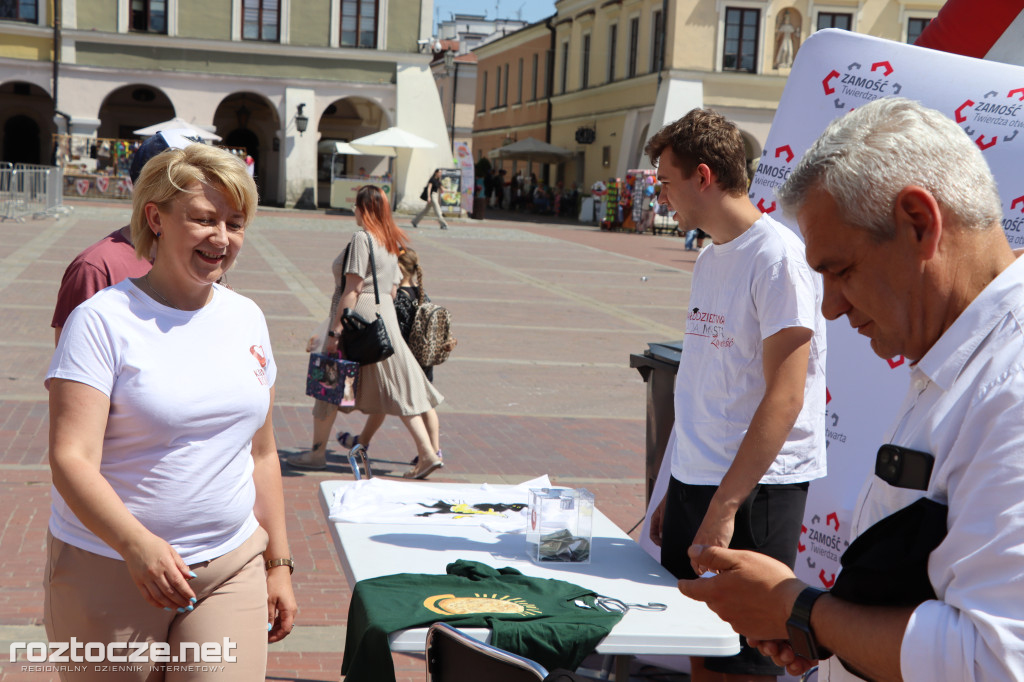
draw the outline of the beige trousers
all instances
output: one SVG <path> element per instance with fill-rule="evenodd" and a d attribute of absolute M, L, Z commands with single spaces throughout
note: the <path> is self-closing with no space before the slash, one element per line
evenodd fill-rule
<path fill-rule="evenodd" d="M 269 539 L 261 527 L 238 548 L 216 559 L 189 567 L 198 576 L 189 582 L 198 599 L 193 611 L 181 614 L 147 604 L 132 580 L 124 561 L 103 557 L 65 543 L 47 534 L 48 562 L 44 583 L 44 618 L 52 655 L 54 643 L 102 643 L 105 648 L 101 659 L 45 664 L 57 666 L 62 682 L 248 682 L 265 679 L 267 652 L 267 589 L 263 555 Z M 151 663 L 152 647 L 140 652 L 143 643 L 167 643 L 171 660 Z M 214 662 L 205 654 L 200 661 L 195 648 L 183 643 L 197 643 L 201 652 L 204 644 L 217 643 L 220 659 Z M 91 650 L 95 658 L 101 644 L 78 650 L 84 660 Z M 114 657 L 107 656 L 112 643 L 135 643 L 113 646 Z"/>
<path fill-rule="evenodd" d="M 441 227 L 446 228 L 448 224 L 443 217 L 440 205 L 439 193 L 435 192 L 430 195 L 430 199 L 424 207 L 412 222 L 414 226 L 418 225 L 421 220 L 426 216 L 427 212 L 432 209 Z"/>

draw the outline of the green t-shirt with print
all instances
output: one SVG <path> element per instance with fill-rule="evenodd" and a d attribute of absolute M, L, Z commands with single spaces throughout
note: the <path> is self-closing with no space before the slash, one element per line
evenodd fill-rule
<path fill-rule="evenodd" d="M 563 668 L 575 669 L 622 617 L 622 613 L 609 611 L 597 606 L 595 592 L 565 581 L 528 577 L 513 568 L 496 569 L 478 562 L 460 560 L 448 565 L 446 575 L 405 573 L 359 581 L 354 588 L 349 610 L 342 674 L 346 675 L 346 682 L 395 682 L 394 669 L 388 642 L 389 632 L 426 626 L 441 620 L 460 628 L 487 627 L 492 630 L 491 643 L 500 648 L 536 661 L 548 669 Z"/>

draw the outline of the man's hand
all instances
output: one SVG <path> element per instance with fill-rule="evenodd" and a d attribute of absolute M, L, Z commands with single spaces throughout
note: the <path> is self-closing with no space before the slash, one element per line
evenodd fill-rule
<path fill-rule="evenodd" d="M 795 653 L 787 640 L 759 640 L 747 638 L 748 645 L 759 650 L 761 654 L 770 657 L 775 664 L 785 668 L 788 674 L 799 677 L 818 663 L 802 657 Z"/>
<path fill-rule="evenodd" d="M 654 510 L 651 516 L 649 528 L 649 536 L 651 540 L 656 546 L 661 547 L 662 545 L 663 525 L 666 501 L 666 498 L 663 498 L 659 505 Z"/>
<path fill-rule="evenodd" d="M 732 626 L 735 631 L 749 638 L 760 640 L 778 640 L 787 638 L 786 624 L 797 597 L 805 586 L 786 565 L 772 558 L 754 552 L 693 545 L 688 551 L 691 561 L 716 573 L 715 577 L 678 581 L 679 590 L 686 596 L 705 603 L 721 618 Z"/>

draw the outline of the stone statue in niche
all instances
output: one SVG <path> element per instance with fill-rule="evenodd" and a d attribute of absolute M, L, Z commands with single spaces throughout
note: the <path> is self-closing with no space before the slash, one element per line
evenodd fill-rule
<path fill-rule="evenodd" d="M 791 68 L 800 43 L 800 28 L 802 21 L 798 11 L 791 7 L 782 10 L 779 14 L 776 21 L 774 63 L 774 69 Z"/>

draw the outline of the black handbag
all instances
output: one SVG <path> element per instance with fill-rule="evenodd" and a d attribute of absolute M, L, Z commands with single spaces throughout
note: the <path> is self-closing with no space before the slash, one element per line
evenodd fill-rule
<path fill-rule="evenodd" d="M 375 364 L 393 355 L 394 349 L 383 320 L 378 312 L 374 321 L 367 320 L 353 310 L 345 308 L 341 317 L 342 332 L 341 343 L 344 357 L 361 365 Z M 367 233 L 371 271 L 374 287 L 375 303 L 379 308 L 380 300 L 372 241 L 372 237 Z"/>

